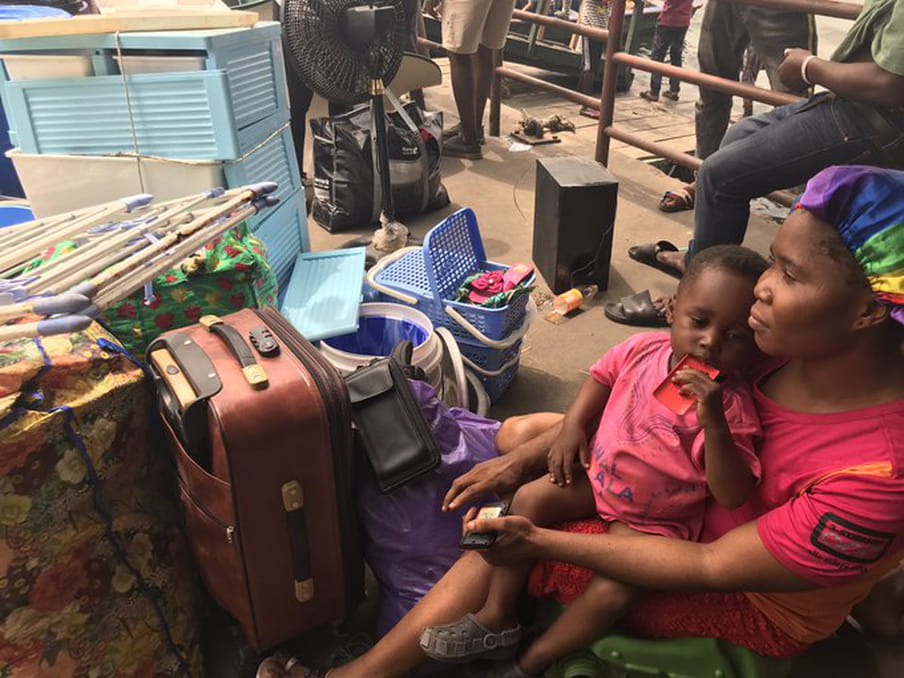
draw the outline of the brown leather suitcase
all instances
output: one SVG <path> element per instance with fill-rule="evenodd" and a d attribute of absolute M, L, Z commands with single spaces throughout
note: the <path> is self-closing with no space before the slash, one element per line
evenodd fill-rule
<path fill-rule="evenodd" d="M 148 360 L 157 381 L 160 409 L 172 443 L 190 540 L 207 588 L 216 601 L 240 622 L 250 644 L 264 650 L 294 637 L 324 622 L 339 619 L 360 600 L 363 590 L 363 566 L 357 532 L 353 482 L 353 447 L 350 407 L 344 382 L 334 368 L 274 309 L 246 309 L 222 318 L 203 317 L 200 324 L 162 335 L 148 348 Z"/>

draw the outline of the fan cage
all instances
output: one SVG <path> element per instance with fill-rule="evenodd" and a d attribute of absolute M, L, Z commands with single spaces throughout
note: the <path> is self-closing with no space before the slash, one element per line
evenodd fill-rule
<path fill-rule="evenodd" d="M 370 94 L 370 82 L 376 74 L 384 83 L 390 82 L 397 72 L 401 63 L 408 25 L 402 0 L 386 0 L 370 3 L 359 0 L 285 0 L 282 10 L 283 40 L 289 62 L 303 82 L 319 95 L 331 102 L 348 105 L 358 104 L 367 100 Z M 348 8 L 371 4 L 376 7 L 392 6 L 395 18 L 392 29 L 372 44 L 367 52 L 357 52 L 344 42 L 341 30 L 341 19 L 343 11 Z M 379 72 L 373 75 L 368 68 L 371 63 L 380 64 Z"/>

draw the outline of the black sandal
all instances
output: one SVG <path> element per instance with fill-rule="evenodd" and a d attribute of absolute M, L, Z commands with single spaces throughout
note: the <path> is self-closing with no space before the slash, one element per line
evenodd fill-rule
<path fill-rule="evenodd" d="M 616 323 L 633 326 L 650 327 L 667 327 L 666 306 L 658 307 L 653 303 L 649 290 L 645 290 L 636 294 L 624 297 L 616 302 L 606 303 L 604 310 L 606 317 Z"/>
<path fill-rule="evenodd" d="M 642 245 L 633 246 L 628 249 L 628 254 L 631 259 L 666 273 L 671 276 L 680 279 L 683 275 L 683 271 L 673 266 L 664 263 L 658 260 L 657 255 L 660 252 L 678 252 L 679 248 L 669 241 L 662 240 L 655 243 L 650 243 Z"/>

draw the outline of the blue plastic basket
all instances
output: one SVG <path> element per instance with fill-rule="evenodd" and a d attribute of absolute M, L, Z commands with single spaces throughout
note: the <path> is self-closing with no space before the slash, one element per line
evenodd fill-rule
<path fill-rule="evenodd" d="M 500 349 L 492 348 L 475 341 L 457 340 L 461 354 L 478 368 L 490 372 L 497 371 L 518 357 L 522 343 L 520 339 L 509 347 Z"/>
<path fill-rule="evenodd" d="M 522 339 L 506 348 L 497 349 L 486 346 L 478 342 L 463 340 L 457 341 L 461 354 L 466 360 L 466 366 L 472 369 L 484 386 L 492 402 L 496 402 L 501 395 L 507 390 L 514 380 L 520 364 L 520 354 Z"/>
<path fill-rule="evenodd" d="M 499 376 L 489 377 L 479 374 L 477 374 L 479 381 L 483 384 L 491 403 L 496 403 L 512 384 L 516 378 L 520 363 L 516 363 L 507 369 Z"/>
<path fill-rule="evenodd" d="M 493 341 L 503 340 L 523 324 L 528 298 L 527 294 L 516 295 L 508 306 L 493 309 L 452 301 L 452 297 L 465 278 L 475 273 L 501 269 L 507 267 L 487 260 L 474 212 L 467 207 L 449 216 L 427 233 L 422 248 L 413 249 L 375 274 L 373 280 L 381 286 L 412 299 L 416 308 L 426 314 L 436 326 L 447 327 L 457 339 L 474 340 L 473 335 L 446 312 L 447 308 L 454 309 L 481 334 Z M 396 295 L 383 293 L 385 298 L 392 301 L 407 301 Z M 533 274 L 526 284 L 531 285 L 534 280 Z"/>

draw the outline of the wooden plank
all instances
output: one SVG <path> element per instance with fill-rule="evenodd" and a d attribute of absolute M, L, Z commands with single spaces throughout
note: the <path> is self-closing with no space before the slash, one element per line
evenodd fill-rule
<path fill-rule="evenodd" d="M 133 13 L 119 12 L 109 15 L 84 15 L 60 19 L 51 18 L 16 21 L 0 21 L 0 39 L 9 39 L 90 34 L 100 34 L 124 32 L 234 28 L 253 26 L 258 20 L 257 13 L 241 11 L 176 11 L 168 10 L 143 10 Z"/>

